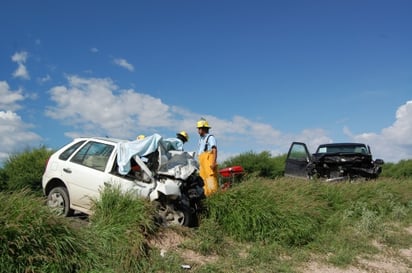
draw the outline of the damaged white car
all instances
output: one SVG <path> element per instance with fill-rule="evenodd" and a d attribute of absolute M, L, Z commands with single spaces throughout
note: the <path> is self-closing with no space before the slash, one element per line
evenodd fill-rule
<path fill-rule="evenodd" d="M 47 198 L 47 205 L 64 216 L 71 216 L 75 210 L 86 214 L 91 214 L 92 199 L 98 199 L 100 193 L 104 187 L 116 186 L 125 191 L 134 191 L 139 196 L 157 202 L 159 217 L 164 225 L 173 225 L 192 226 L 196 225 L 201 206 L 202 199 L 204 199 L 203 182 L 198 173 L 198 163 L 190 153 L 176 150 L 176 143 L 171 139 L 164 139 L 157 133 L 142 140 L 130 141 L 108 138 L 77 138 L 57 151 L 49 158 L 42 179 L 43 192 Z"/>

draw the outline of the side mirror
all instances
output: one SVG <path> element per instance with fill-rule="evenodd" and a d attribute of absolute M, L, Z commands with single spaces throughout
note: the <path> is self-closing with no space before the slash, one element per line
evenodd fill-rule
<path fill-rule="evenodd" d="M 380 159 L 377 159 L 373 162 L 378 165 L 383 165 L 384 164 L 384 160 Z"/>

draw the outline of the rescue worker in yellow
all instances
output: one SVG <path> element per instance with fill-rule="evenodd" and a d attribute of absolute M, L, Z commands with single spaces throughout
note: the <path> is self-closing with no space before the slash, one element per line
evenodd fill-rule
<path fill-rule="evenodd" d="M 204 182 L 204 192 L 207 197 L 218 191 L 218 181 L 217 158 L 217 144 L 216 139 L 213 135 L 209 134 L 209 129 L 211 129 L 208 122 L 202 117 L 197 123 L 197 127 L 198 131 L 200 137 L 198 147 L 198 157 L 200 168 L 200 175 Z"/>
<path fill-rule="evenodd" d="M 180 140 L 182 143 L 182 151 L 183 149 L 183 144 L 189 141 L 189 136 L 187 132 L 186 131 L 182 131 L 176 134 L 176 138 Z"/>
<path fill-rule="evenodd" d="M 179 131 L 181 132 L 177 133 L 175 138 L 169 138 L 165 139 L 165 147 L 167 151 L 171 150 L 184 151 L 184 143 L 188 142 L 189 140 L 189 136 L 186 131 Z"/>

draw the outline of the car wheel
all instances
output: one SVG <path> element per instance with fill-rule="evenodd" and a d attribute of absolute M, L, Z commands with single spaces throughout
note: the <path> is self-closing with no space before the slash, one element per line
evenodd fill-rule
<path fill-rule="evenodd" d="M 178 225 L 183 226 L 190 226 L 192 221 L 191 219 L 192 217 L 191 209 L 184 206 L 177 206 L 172 203 L 156 202 L 156 207 L 159 219 L 158 219 L 160 223 L 166 226 L 174 226 Z"/>
<path fill-rule="evenodd" d="M 70 216 L 74 214 L 74 209 L 73 211 L 70 207 L 69 195 L 66 188 L 64 187 L 56 187 L 51 190 L 48 195 L 47 202 L 48 207 L 52 209 L 57 215 Z"/>

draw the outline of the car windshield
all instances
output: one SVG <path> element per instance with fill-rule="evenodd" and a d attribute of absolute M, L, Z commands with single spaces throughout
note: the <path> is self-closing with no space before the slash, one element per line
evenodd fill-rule
<path fill-rule="evenodd" d="M 367 154 L 367 150 L 365 146 L 361 144 L 352 144 L 350 145 L 347 144 L 343 145 L 338 145 L 320 146 L 318 149 L 317 153 L 358 153 Z"/>
<path fill-rule="evenodd" d="M 191 164 L 196 165 L 196 161 L 194 159 L 189 153 L 185 152 L 177 152 L 172 154 L 168 153 L 169 157 L 163 157 L 163 161 L 161 161 L 161 163 L 159 171 L 164 172 L 179 166 L 184 166 L 188 164 Z"/>

